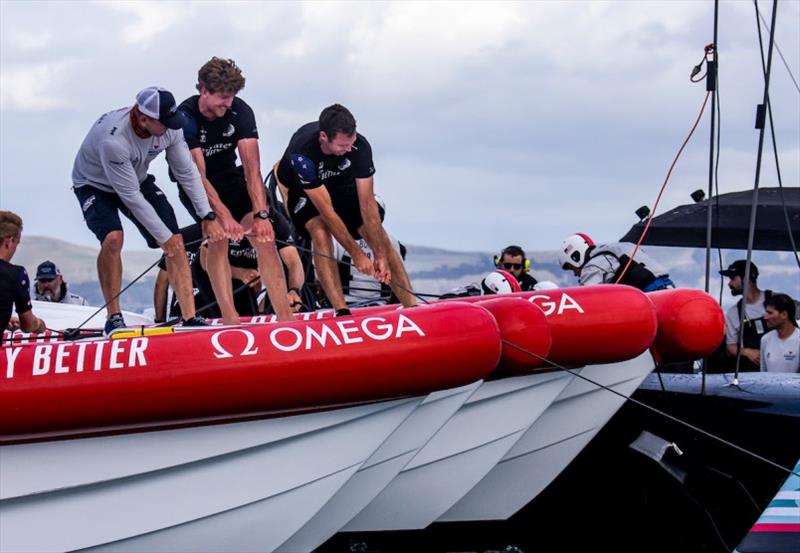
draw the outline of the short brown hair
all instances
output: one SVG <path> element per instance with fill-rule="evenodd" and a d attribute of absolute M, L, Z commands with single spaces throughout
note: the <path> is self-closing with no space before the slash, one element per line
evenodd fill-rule
<path fill-rule="evenodd" d="M 7 238 L 19 238 L 21 234 L 23 224 L 22 223 L 22 219 L 16 214 L 10 211 L 0 211 L 0 240 L 3 240 Z"/>
<path fill-rule="evenodd" d="M 196 87 L 198 91 L 205 87 L 210 93 L 224 92 L 237 93 L 245 87 L 245 79 L 242 74 L 241 70 L 232 59 L 224 59 L 214 56 L 199 69 L 198 74 L 198 83 Z"/>
<path fill-rule="evenodd" d="M 333 141 L 338 133 L 348 137 L 352 136 L 356 131 L 356 121 L 350 110 L 339 104 L 334 104 L 323 109 L 319 117 L 319 125 L 320 131 L 325 132 L 329 142 Z"/>

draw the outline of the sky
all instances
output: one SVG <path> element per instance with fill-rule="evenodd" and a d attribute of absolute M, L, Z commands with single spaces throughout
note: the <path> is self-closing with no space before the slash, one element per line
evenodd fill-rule
<path fill-rule="evenodd" d="M 292 133 L 331 103 L 340 102 L 352 111 L 373 148 L 376 190 L 387 203 L 386 229 L 405 243 L 465 251 L 493 251 L 514 242 L 530 250 L 555 250 L 565 236 L 581 230 L 601 241 L 618 239 L 637 219 L 633 212 L 642 204 L 652 206 L 674 157 L 697 117 L 705 96 L 705 83 L 690 83 L 689 73 L 713 38 L 713 1 L 431 2 L 45 2 L 0 0 L 0 206 L 23 216 L 26 234 L 50 236 L 93 247 L 98 243 L 84 223 L 69 180 L 74 156 L 91 124 L 105 111 L 133 104 L 137 91 L 152 84 L 168 88 L 179 101 L 195 93 L 197 69 L 212 56 L 235 59 L 248 81 L 239 95 L 255 109 L 259 129 L 262 166 L 268 167 L 281 156 Z M 719 183 L 722 192 L 753 188 L 759 132 L 754 129 L 755 111 L 764 94 L 754 3 L 739 0 L 719 2 L 719 28 L 721 141 Z M 784 186 L 800 184 L 800 93 L 776 51 L 770 88 Z M 701 122 L 673 172 L 658 212 L 689 202 L 689 193 L 708 186 L 710 100 Z M 778 7 L 776 39 L 795 78 L 800 78 L 800 1 L 782 0 Z M 167 174 L 163 156 L 150 166 L 183 223 L 190 221 Z M 771 142 L 767 139 L 760 186 L 777 185 Z M 128 224 L 125 248 L 145 250 L 145 243 Z M 758 5 L 769 23 L 772 4 L 762 0 Z"/>

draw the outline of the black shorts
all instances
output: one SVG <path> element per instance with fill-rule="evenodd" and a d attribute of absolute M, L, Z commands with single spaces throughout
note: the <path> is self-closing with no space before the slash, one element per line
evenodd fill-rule
<path fill-rule="evenodd" d="M 360 208 L 360 204 L 355 183 L 349 185 L 336 187 L 328 190 L 334 210 L 343 222 L 353 238 L 357 240 L 361 238 L 358 230 L 363 224 Z M 295 189 L 289 189 L 289 204 L 288 209 L 296 231 L 304 238 L 311 238 L 305 225 L 308 221 L 320 214 L 308 196 L 302 191 Z M 378 204 L 379 215 L 382 221 L 384 216 L 384 209 Z"/>
<path fill-rule="evenodd" d="M 232 170 L 216 176 L 209 180 L 222 201 L 236 221 L 240 222 L 245 216 L 253 211 L 251 199 L 248 190 L 243 167 L 239 166 Z M 181 202 L 195 220 L 199 222 L 200 218 L 196 214 L 193 205 L 181 186 L 179 186 L 179 197 Z"/>
<path fill-rule="evenodd" d="M 90 185 L 84 185 L 73 189 L 83 212 L 85 221 L 88 227 L 95 235 L 101 244 L 110 232 L 123 230 L 119 216 L 119 212 L 123 213 L 137 228 L 146 241 L 149 248 L 160 248 L 159 244 L 146 228 L 138 221 L 116 193 L 103 191 Z M 153 207 L 161 220 L 173 234 L 178 233 L 179 228 L 174 212 L 165 195 L 155 183 L 154 175 L 150 175 L 140 184 L 140 189 L 144 197 Z"/>

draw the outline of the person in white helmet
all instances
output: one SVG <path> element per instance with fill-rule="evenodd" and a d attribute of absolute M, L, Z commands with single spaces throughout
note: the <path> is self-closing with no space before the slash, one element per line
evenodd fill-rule
<path fill-rule="evenodd" d="M 578 277 L 580 286 L 603 284 L 626 284 L 647 292 L 675 287 L 666 270 L 640 249 L 631 262 L 635 245 L 626 243 L 614 242 L 598 245 L 585 233 L 577 233 L 565 239 L 558 253 L 558 264 L 566 271 L 571 271 Z"/>
<path fill-rule="evenodd" d="M 521 291 L 520 284 L 512 274 L 504 270 L 499 269 L 489 273 L 481 282 L 482 295 L 505 294 Z"/>

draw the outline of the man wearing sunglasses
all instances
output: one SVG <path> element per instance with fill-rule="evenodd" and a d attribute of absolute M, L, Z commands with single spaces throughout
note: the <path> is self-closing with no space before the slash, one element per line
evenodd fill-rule
<path fill-rule="evenodd" d="M 533 291 L 538 282 L 536 279 L 529 274 L 530 262 L 521 247 L 514 245 L 509 245 L 501 251 L 500 255 L 495 258 L 495 264 L 497 268 L 505 270 L 509 272 L 516 278 L 520 285 L 522 291 Z"/>
<path fill-rule="evenodd" d="M 34 300 L 79 305 L 87 305 L 86 300 L 82 296 L 73 293 L 68 290 L 68 285 L 64 280 L 60 270 L 52 261 L 47 260 L 43 262 L 37 267 L 36 276 L 34 284 Z"/>

